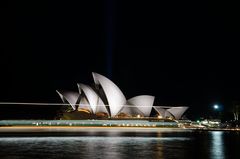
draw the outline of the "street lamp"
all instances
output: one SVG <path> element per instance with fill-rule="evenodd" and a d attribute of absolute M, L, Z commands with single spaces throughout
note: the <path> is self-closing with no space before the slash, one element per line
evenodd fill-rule
<path fill-rule="evenodd" d="M 220 118 L 220 106 L 218 104 L 214 104 L 216 105 L 213 105 L 213 108 L 215 112 L 216 118 Z"/>
<path fill-rule="evenodd" d="M 219 109 L 219 107 L 216 103 L 213 107 L 215 110 Z"/>

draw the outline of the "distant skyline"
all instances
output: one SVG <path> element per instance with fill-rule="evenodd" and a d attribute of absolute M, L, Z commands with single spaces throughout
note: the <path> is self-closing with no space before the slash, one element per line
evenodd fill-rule
<path fill-rule="evenodd" d="M 240 88 L 239 61 L 236 55 L 240 52 L 239 43 L 239 10 L 234 3 L 217 1 L 213 2 L 174 1 L 168 2 L 144 1 L 129 1 L 111 0 L 84 2 L 68 2 L 61 0 L 57 1 L 31 1 L 27 2 L 15 1 L 1 2 L 0 16 L 2 20 L 0 48 L 0 56 L 1 60 L 0 67 L 1 74 L 0 91 L 0 102 L 60 102 L 55 90 L 61 88 L 67 90 L 77 90 L 76 83 L 81 82 L 92 85 L 91 72 L 98 72 L 107 76 L 119 86 L 128 98 L 138 95 L 145 94 L 155 95 L 156 99 L 155 105 L 187 105 L 192 114 L 201 116 L 210 111 L 215 103 L 222 105 L 223 109 L 228 110 L 234 101 L 240 101 Z M 55 108 L 50 108 L 28 113 L 37 114 L 55 111 Z M 22 111 L 15 107 L 13 108 L 3 108 L 10 113 L 17 114 Z"/>

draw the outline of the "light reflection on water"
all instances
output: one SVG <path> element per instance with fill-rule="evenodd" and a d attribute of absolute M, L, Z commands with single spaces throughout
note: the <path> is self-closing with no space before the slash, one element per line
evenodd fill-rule
<path fill-rule="evenodd" d="M 217 132 L 211 132 L 212 138 L 211 142 L 212 141 L 211 145 L 212 143 L 211 150 L 211 154 L 212 158 L 217 159 L 221 159 L 225 158 L 224 151 L 224 147 L 223 149 L 224 145 L 223 134 L 225 132 L 219 131 L 215 131 Z"/>
<path fill-rule="evenodd" d="M 224 132 L 206 132 L 202 134 L 182 133 L 150 133 L 138 135 L 134 134 L 115 134 L 109 133 L 99 136 L 94 136 L 86 134 L 84 136 L 66 137 L 0 137 L 0 159 L 31 158 L 69 158 L 73 159 L 78 158 L 109 158 L 113 159 L 128 158 L 201 158 L 224 158 L 226 154 L 225 150 L 227 146 L 224 146 Z"/>

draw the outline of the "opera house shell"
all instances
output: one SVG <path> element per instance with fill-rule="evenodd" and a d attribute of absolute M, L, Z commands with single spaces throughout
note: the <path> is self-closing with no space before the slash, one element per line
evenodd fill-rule
<path fill-rule="evenodd" d="M 77 84 L 78 88 L 78 92 L 65 92 L 56 91 L 62 100 L 66 105 L 62 110 L 63 115 L 62 118 L 67 119 L 97 118 L 147 118 L 151 117 L 151 112 L 155 111 L 155 115 L 156 113 L 158 118 L 169 118 L 178 120 L 181 119 L 184 113 L 189 107 L 175 107 L 153 106 L 155 97 L 150 95 L 141 95 L 133 97 L 127 100 L 120 88 L 110 80 L 104 76 L 97 73 L 92 73 L 94 81 L 94 85 L 92 86 L 80 83 Z"/>

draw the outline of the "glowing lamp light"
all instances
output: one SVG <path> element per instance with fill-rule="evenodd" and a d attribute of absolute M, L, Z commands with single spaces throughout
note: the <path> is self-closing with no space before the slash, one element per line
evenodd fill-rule
<path fill-rule="evenodd" d="M 220 107 L 217 105 L 212 106 L 215 108 L 213 109 L 218 109 Z"/>

